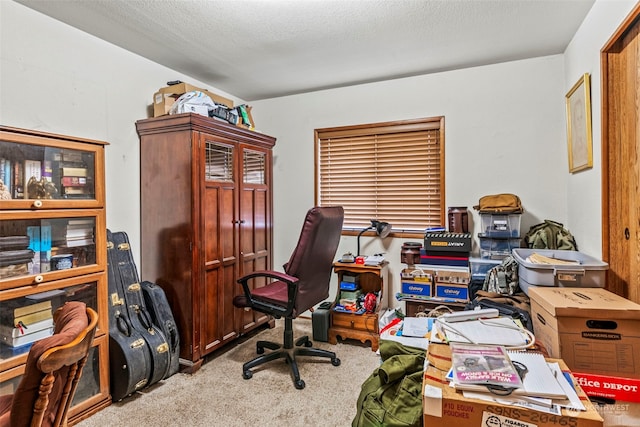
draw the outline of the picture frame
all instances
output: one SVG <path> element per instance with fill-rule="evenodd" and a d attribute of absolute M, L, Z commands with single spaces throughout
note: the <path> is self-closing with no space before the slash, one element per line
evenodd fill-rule
<path fill-rule="evenodd" d="M 585 72 L 573 86 L 566 95 L 566 111 L 568 150 L 569 172 L 573 173 L 594 167 L 593 166 L 592 137 L 591 110 L 590 88 L 590 75 Z"/>

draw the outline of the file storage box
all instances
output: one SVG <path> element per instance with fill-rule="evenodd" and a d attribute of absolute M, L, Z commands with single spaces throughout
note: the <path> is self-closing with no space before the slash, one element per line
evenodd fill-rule
<path fill-rule="evenodd" d="M 563 359 L 572 371 L 583 373 L 640 379 L 640 362 L 638 358 L 640 351 L 640 305 L 602 288 L 532 287 L 529 294 L 531 303 L 531 312 L 536 340 L 542 344 L 551 357 Z"/>
<path fill-rule="evenodd" d="M 513 257 L 519 264 L 518 271 L 519 283 L 522 290 L 528 295 L 528 291 L 531 286 L 572 287 L 601 288 L 605 287 L 606 272 L 608 264 L 578 251 L 521 248 L 520 248 L 512 250 Z M 528 257 L 534 253 L 547 257 L 567 261 L 577 261 L 576 265 L 554 264 L 540 264 L 527 261 Z"/>

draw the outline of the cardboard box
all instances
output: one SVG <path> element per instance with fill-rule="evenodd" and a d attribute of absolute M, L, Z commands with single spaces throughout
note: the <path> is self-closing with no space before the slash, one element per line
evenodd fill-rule
<path fill-rule="evenodd" d="M 640 305 L 601 288 L 530 287 L 529 291 L 535 338 L 544 346 L 551 357 L 562 358 L 572 371 L 593 374 L 632 378 L 640 378 Z"/>
<path fill-rule="evenodd" d="M 573 372 L 575 379 L 589 397 L 612 399 L 616 401 L 635 402 L 640 402 L 640 379 L 635 379 Z"/>
<path fill-rule="evenodd" d="M 161 88 L 153 95 L 154 111 L 154 117 L 162 116 L 169 113 L 169 111 L 176 100 L 178 98 L 184 93 L 192 91 L 200 91 L 206 94 L 215 102 L 219 104 L 223 104 L 230 108 L 234 107 L 233 101 L 225 97 L 216 94 L 205 89 L 202 89 L 186 83 L 182 83 Z"/>
<path fill-rule="evenodd" d="M 222 96 L 218 95 L 213 92 L 191 85 L 187 83 L 181 83 L 169 86 L 158 89 L 160 93 L 167 94 L 171 95 L 177 98 L 181 95 L 187 92 L 194 91 L 200 91 L 210 96 L 213 101 L 219 104 L 223 104 L 230 108 L 234 108 L 234 104 L 232 100 Z"/>
<path fill-rule="evenodd" d="M 424 249 L 429 253 L 430 251 L 443 252 L 466 253 L 468 254 L 472 248 L 472 244 L 471 233 L 432 232 L 426 232 L 424 236 Z"/>
<path fill-rule="evenodd" d="M 445 378 L 447 370 L 440 370 L 430 365 L 425 372 L 423 383 L 423 425 L 428 426 L 444 426 L 467 427 L 491 426 L 528 427 L 603 427 L 603 420 L 580 387 L 576 385 L 576 392 L 585 405 L 587 411 L 570 411 L 563 408 L 561 416 L 556 416 L 524 408 L 504 405 L 475 399 L 465 398 L 462 393 L 449 386 Z M 559 363 L 563 370 L 568 370 L 562 360 L 552 360 Z"/>
<path fill-rule="evenodd" d="M 469 292 L 468 285 L 464 285 L 447 283 L 440 283 L 436 282 L 435 289 L 435 297 L 442 298 L 449 300 L 454 300 L 462 302 L 469 302 Z"/>
<path fill-rule="evenodd" d="M 430 297 L 432 296 L 432 287 L 431 283 L 425 282 L 412 281 L 402 280 L 401 285 L 401 293 L 409 295 L 418 295 Z"/>

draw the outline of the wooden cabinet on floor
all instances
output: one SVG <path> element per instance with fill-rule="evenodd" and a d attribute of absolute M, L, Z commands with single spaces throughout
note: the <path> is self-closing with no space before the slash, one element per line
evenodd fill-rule
<path fill-rule="evenodd" d="M 0 194 L 0 313 L 0 396 L 14 394 L 24 374 L 28 353 L 33 342 L 51 335 L 53 331 L 53 313 L 68 301 L 81 301 L 98 312 L 99 320 L 94 340 L 68 414 L 70 426 L 110 405 L 108 333 L 106 230 L 105 215 L 105 178 L 104 163 L 106 142 L 0 126 Z"/>
<path fill-rule="evenodd" d="M 272 224 L 272 150 L 275 138 L 195 114 L 179 114 L 138 121 L 136 125 L 140 137 L 141 187 L 141 279 L 156 282 L 164 289 L 179 327 L 181 343 L 180 356 L 184 371 L 196 371 L 200 366 L 204 356 L 244 333 L 271 320 L 268 316 L 248 310 L 236 309 L 232 303 L 233 297 L 242 292 L 236 278 L 253 271 L 272 268 Z"/>

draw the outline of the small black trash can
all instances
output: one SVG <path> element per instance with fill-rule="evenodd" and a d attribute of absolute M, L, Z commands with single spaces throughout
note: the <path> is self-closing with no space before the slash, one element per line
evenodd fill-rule
<path fill-rule="evenodd" d="M 328 342 L 328 331 L 330 324 L 330 314 L 331 302 L 326 301 L 322 303 L 313 311 L 312 316 L 312 320 L 313 340 L 318 341 Z"/>

